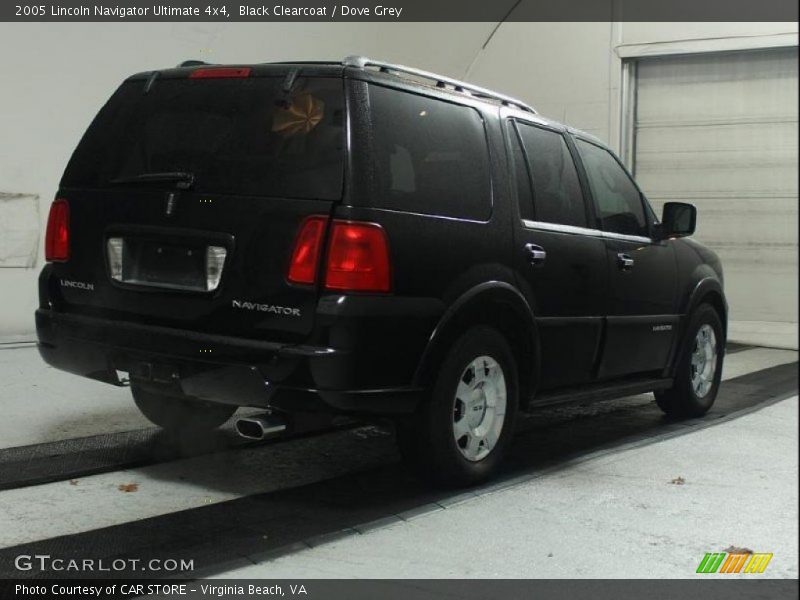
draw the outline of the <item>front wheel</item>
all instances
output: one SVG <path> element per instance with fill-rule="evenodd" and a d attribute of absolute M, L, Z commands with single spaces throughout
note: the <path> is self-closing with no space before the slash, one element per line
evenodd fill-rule
<path fill-rule="evenodd" d="M 171 432 L 201 432 L 213 430 L 227 421 L 236 410 L 236 406 L 225 405 L 155 392 L 133 383 L 131 389 L 135 404 L 146 418 L 153 423 Z"/>
<path fill-rule="evenodd" d="M 673 388 L 655 393 L 656 403 L 667 415 L 675 417 L 698 417 L 706 413 L 714 403 L 718 391 L 721 378 L 725 339 L 722 325 L 719 315 L 713 307 L 707 304 L 702 304 L 691 317 L 684 344 L 678 359 Z"/>
<path fill-rule="evenodd" d="M 449 486 L 471 485 L 489 477 L 497 471 L 513 434 L 518 402 L 518 379 L 516 362 L 512 351 L 505 339 L 497 330 L 486 326 L 480 326 L 469 330 L 453 344 L 441 365 L 427 402 L 423 405 L 413 421 L 398 424 L 397 430 L 399 447 L 404 457 L 422 477 L 432 482 Z"/>

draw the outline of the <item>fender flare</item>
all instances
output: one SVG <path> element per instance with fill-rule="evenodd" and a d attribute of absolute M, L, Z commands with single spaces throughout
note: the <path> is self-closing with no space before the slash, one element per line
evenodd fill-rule
<path fill-rule="evenodd" d="M 727 321 L 728 307 L 722 285 L 717 277 L 707 276 L 700 279 L 689 294 L 682 306 L 681 312 L 683 316 L 678 334 L 675 338 L 670 357 L 664 372 L 664 376 L 673 376 L 681 355 L 681 350 L 684 346 L 688 327 L 691 316 L 698 306 L 711 294 L 717 296 L 720 301 L 712 303 L 723 312 L 719 317 L 722 322 L 724 335 L 727 339 Z"/>
<path fill-rule="evenodd" d="M 510 316 L 513 320 L 515 340 L 509 340 L 517 354 L 520 389 L 520 403 L 524 405 L 533 393 L 533 382 L 538 381 L 540 347 L 537 327 L 533 312 L 524 296 L 516 287 L 505 281 L 489 281 L 477 285 L 464 292 L 447 308 L 434 329 L 423 352 L 414 375 L 414 384 L 422 386 L 428 381 L 431 372 L 451 343 L 469 326 L 480 324 L 494 325 L 508 335 L 501 324 L 509 322 Z M 491 305 L 508 307 L 511 312 L 485 311 Z"/>
<path fill-rule="evenodd" d="M 722 314 L 720 316 L 726 334 L 727 336 L 727 325 L 728 307 L 723 288 L 720 282 L 717 278 L 708 276 L 698 281 L 691 293 L 685 306 L 684 314 L 689 317 L 699 305 L 707 298 L 710 293 L 717 295 L 721 303 Z"/>

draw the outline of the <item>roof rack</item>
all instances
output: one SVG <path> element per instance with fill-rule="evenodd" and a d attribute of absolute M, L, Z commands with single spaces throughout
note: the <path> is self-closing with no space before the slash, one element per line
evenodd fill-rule
<path fill-rule="evenodd" d="M 384 62 L 361 56 L 348 56 L 341 62 L 345 67 L 364 68 L 373 67 L 384 73 L 396 73 L 405 74 L 435 82 L 436 87 L 452 89 L 457 92 L 467 93 L 476 97 L 497 100 L 503 105 L 517 108 L 535 114 L 539 114 L 532 106 L 515 98 L 494 92 L 485 88 L 422 70 L 401 65 Z"/>

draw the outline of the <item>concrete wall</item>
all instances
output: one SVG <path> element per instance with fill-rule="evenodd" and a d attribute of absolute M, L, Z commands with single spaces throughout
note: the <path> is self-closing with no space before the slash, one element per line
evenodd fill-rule
<path fill-rule="evenodd" d="M 494 23 L 308 24 L 0 24 L 0 49 L 5 58 L 0 125 L 0 335 L 29 337 L 33 329 L 32 312 L 36 304 L 36 275 L 42 263 L 41 236 L 47 210 L 68 157 L 94 114 L 122 78 L 132 72 L 173 65 L 189 57 L 218 62 L 235 62 L 335 58 L 351 54 L 367 54 L 460 77 L 527 99 L 542 113 L 588 131 L 619 148 L 622 56 L 688 51 L 699 51 L 786 43 L 787 36 L 797 42 L 797 24 L 741 23 L 505 23 L 487 40 L 495 27 Z"/>

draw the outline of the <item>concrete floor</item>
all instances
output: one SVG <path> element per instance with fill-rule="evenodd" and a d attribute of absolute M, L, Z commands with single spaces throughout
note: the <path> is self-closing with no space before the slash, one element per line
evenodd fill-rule
<path fill-rule="evenodd" d="M 0 345 L 0 404 L 11 417 L 0 420 L 0 449 L 125 430 L 149 426 L 149 422 L 138 412 L 131 399 L 130 390 L 75 376 L 54 369 L 43 363 L 34 345 L 30 343 Z"/>
<path fill-rule="evenodd" d="M 793 397 L 754 414 L 677 438 L 581 462 L 514 487 L 474 498 L 444 509 L 259 564 L 220 574 L 226 578 L 671 578 L 692 577 L 705 552 L 721 552 L 731 545 L 775 554 L 764 575 L 775 578 L 798 578 L 798 397 Z M 680 476 L 683 485 L 671 483 Z"/>
<path fill-rule="evenodd" d="M 586 457 L 540 473 L 527 481 L 407 520 L 248 567 L 228 570 L 219 575 L 230 577 L 689 577 L 705 552 L 722 551 L 730 545 L 776 554 L 766 574 L 773 577 L 797 577 L 798 468 L 797 449 L 797 397 L 726 422 L 655 443 Z M 397 457 L 387 433 L 367 427 L 344 436 L 333 434 L 262 448 L 239 449 L 34 486 L 0 491 L 0 548 L 29 544 L 59 536 L 71 536 L 249 498 L 253 496 L 348 477 L 395 462 Z M 8 417 L 0 421 L 0 452 L 4 448 L 141 428 L 148 425 L 134 408 L 128 391 L 66 375 L 43 365 L 34 347 L 22 346 L 0 350 L 0 399 Z M 724 380 L 797 360 L 798 352 L 750 348 L 727 356 Z M 651 405 L 651 395 L 621 400 L 619 406 Z M 137 493 L 121 493 L 120 484 L 137 483 Z M 670 483 L 680 476 L 683 485 Z"/>
<path fill-rule="evenodd" d="M 800 333 L 797 322 L 736 321 L 729 322 L 728 340 L 749 345 L 797 350 Z"/>

